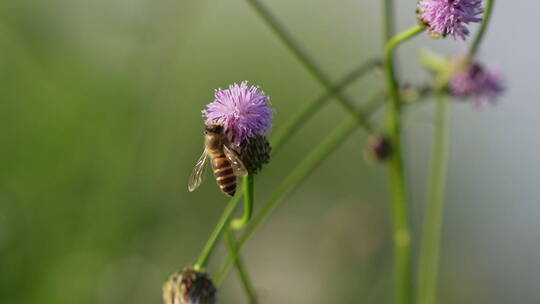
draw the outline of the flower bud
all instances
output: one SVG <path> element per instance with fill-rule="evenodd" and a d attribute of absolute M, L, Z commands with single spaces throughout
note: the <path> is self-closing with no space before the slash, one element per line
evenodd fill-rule
<path fill-rule="evenodd" d="M 504 85 L 502 75 L 498 70 L 487 67 L 477 62 L 473 62 L 473 63 L 456 73 L 450 81 L 448 88 L 450 94 L 455 97 L 462 98 L 466 98 L 471 97 L 475 98 L 475 106 L 480 107 L 487 104 L 493 104 L 496 100 L 504 91 Z M 454 61 L 459 63 L 460 57 L 458 57 Z"/>
<path fill-rule="evenodd" d="M 249 174 L 254 174 L 258 173 L 261 169 L 263 165 L 268 163 L 270 159 L 271 147 L 265 135 L 257 135 L 247 139 L 243 141 L 240 147 L 240 156 Z"/>
<path fill-rule="evenodd" d="M 165 304 L 215 304 L 215 296 L 216 290 L 211 280 L 205 272 L 201 271 L 197 271 L 191 268 L 184 268 L 184 270 L 180 272 L 174 273 L 164 285 L 163 288 L 163 298 Z"/>
<path fill-rule="evenodd" d="M 392 148 L 390 140 L 386 136 L 380 135 L 372 135 L 368 140 L 364 153 L 367 160 L 381 162 L 387 160 L 391 156 L 392 152 Z"/>

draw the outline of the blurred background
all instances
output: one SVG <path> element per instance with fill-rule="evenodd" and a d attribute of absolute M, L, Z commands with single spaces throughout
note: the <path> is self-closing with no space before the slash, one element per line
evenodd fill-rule
<path fill-rule="evenodd" d="M 259 85 L 271 97 L 276 113 L 273 129 L 278 129 L 301 106 L 324 92 L 244 1 L 128 0 L 48 0 L 1 1 L 0 7 L 0 303 L 161 303 L 161 286 L 169 274 L 195 261 L 227 201 L 210 177 L 195 193 L 187 193 L 186 180 L 203 148 L 201 109 L 213 99 L 213 90 L 245 79 Z M 483 62 L 500 67 L 507 80 L 507 91 L 497 106 L 478 111 L 467 101 L 452 104 L 451 154 L 441 260 L 440 303 L 540 303 L 540 205 L 538 183 L 540 176 L 538 121 L 540 114 L 537 93 L 540 63 L 536 49 L 540 43 L 534 31 L 540 3 L 529 1 L 497 1 L 492 25 L 479 55 Z M 364 132 L 358 130 L 281 204 L 242 252 L 262 303 L 390 303 L 392 283 L 388 212 L 389 198 L 385 167 L 363 161 Z M 299 1 L 270 0 L 264 2 L 334 81 L 368 59 L 381 54 L 381 1 Z M 256 204 L 260 206 L 286 174 L 347 115 L 331 100 L 269 164 L 256 181 Z M 411 192 L 415 237 L 420 231 L 431 136 L 431 105 L 426 103 L 406 115 L 408 173 Z M 423 35 L 400 49 L 401 76 L 419 84 L 429 79 L 416 59 L 421 46 L 449 56 L 465 49 L 467 44 L 451 40 L 433 40 Z M 359 104 L 384 86 L 380 72 L 372 74 L 346 90 Z M 246 303 L 235 273 L 231 273 L 219 291 L 220 303 Z M 398 1 L 398 29 L 405 29 L 415 23 L 415 1 Z M 225 253 L 221 246 L 209 268 L 211 274 L 216 272 Z M 380 122 L 380 111 L 373 122 Z"/>

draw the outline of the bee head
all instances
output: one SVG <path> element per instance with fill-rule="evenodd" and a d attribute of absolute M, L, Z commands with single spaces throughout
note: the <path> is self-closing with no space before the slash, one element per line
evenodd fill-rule
<path fill-rule="evenodd" d="M 205 134 L 213 133 L 214 134 L 222 134 L 224 130 L 223 125 L 221 124 L 210 124 L 205 126 Z"/>

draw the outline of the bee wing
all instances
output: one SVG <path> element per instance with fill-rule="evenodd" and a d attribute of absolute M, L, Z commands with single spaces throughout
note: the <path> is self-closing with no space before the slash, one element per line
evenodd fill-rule
<path fill-rule="evenodd" d="M 189 178 L 188 183 L 188 190 L 191 192 L 198 188 L 202 182 L 204 178 L 204 174 L 208 158 L 208 155 L 206 149 L 205 149 L 200 157 L 197 162 Z"/>
<path fill-rule="evenodd" d="M 245 166 L 241 160 L 237 152 L 224 145 L 223 148 L 224 153 L 231 164 L 232 167 L 235 175 L 238 176 L 244 176 L 248 174 L 248 172 Z"/>

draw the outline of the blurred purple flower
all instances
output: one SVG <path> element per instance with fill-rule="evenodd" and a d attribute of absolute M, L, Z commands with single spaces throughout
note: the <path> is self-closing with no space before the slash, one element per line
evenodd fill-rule
<path fill-rule="evenodd" d="M 455 74 L 449 84 L 449 91 L 453 96 L 461 98 L 474 97 L 476 101 L 474 105 L 480 107 L 488 103 L 494 103 L 497 98 L 504 90 L 504 88 L 501 74 L 498 70 L 489 69 L 478 63 L 473 63 L 470 66 Z"/>
<path fill-rule="evenodd" d="M 464 24 L 468 24 L 472 22 L 481 22 L 483 19 L 476 16 L 483 13 L 482 0 L 422 0 L 418 3 L 419 17 L 421 22 L 426 24 L 429 28 L 428 32 L 434 36 L 444 36 L 451 35 L 455 40 L 458 36 L 464 40 L 469 35 L 469 31 Z"/>
<path fill-rule="evenodd" d="M 259 135 L 263 135 L 270 130 L 274 110 L 270 108 L 269 97 L 264 94 L 257 86 L 248 86 L 248 81 L 243 81 L 240 85 L 236 84 L 230 85 L 229 88 L 224 90 L 220 89 L 215 90 L 215 100 L 209 104 L 202 112 L 206 119 L 205 124 L 218 123 L 223 124 L 226 133 L 230 141 L 238 147 L 246 139 Z"/>

